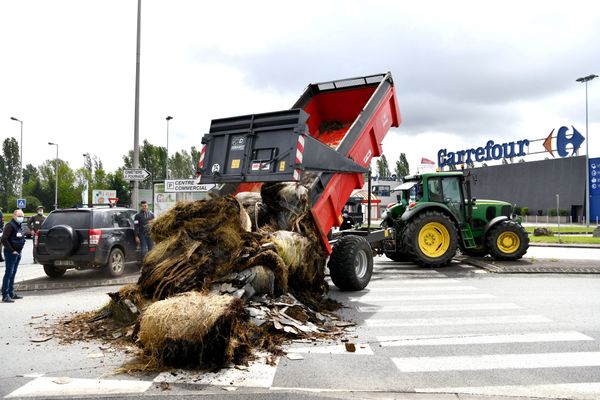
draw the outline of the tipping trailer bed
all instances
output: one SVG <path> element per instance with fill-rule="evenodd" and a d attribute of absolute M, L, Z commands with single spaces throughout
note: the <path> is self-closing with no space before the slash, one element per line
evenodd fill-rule
<path fill-rule="evenodd" d="M 232 192 L 257 191 L 263 182 L 301 181 L 309 184 L 311 212 L 323 244 L 329 255 L 332 250 L 328 240 L 328 234 L 332 227 L 340 225 L 343 207 L 353 191 L 364 186 L 363 173 L 367 172 L 372 158 L 382 155 L 381 142 L 391 127 L 398 127 L 401 119 L 392 77 L 389 73 L 313 84 L 309 85 L 302 95 L 290 110 L 213 120 L 208 134 L 204 135 L 198 168 L 198 182 L 203 183 L 228 183 Z"/>

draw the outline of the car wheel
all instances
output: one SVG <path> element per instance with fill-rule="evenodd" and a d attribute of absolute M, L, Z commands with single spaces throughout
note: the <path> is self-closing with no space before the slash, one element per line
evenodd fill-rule
<path fill-rule="evenodd" d="M 113 248 L 109 255 L 108 262 L 106 266 L 106 270 L 110 277 L 118 277 L 124 274 L 125 270 L 125 258 L 124 254 L 122 250 L 118 248 Z"/>
<path fill-rule="evenodd" d="M 66 271 L 65 269 L 54 267 L 56 266 L 50 265 L 43 265 L 44 271 L 48 277 L 53 278 L 58 278 L 64 275 Z"/>

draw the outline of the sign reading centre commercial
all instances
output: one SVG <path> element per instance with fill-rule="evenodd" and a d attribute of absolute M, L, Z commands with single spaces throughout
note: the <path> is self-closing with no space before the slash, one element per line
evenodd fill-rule
<path fill-rule="evenodd" d="M 206 192 L 213 188 L 215 184 L 196 184 L 194 180 L 191 179 L 187 180 L 165 180 L 165 192 L 169 193 L 178 192 Z"/>
<path fill-rule="evenodd" d="M 476 162 L 481 162 L 494 160 L 509 159 L 515 157 L 522 157 L 527 155 L 537 153 L 529 153 L 530 139 L 524 139 L 514 142 L 510 142 L 498 144 L 491 140 L 488 141 L 485 146 L 452 152 L 442 149 L 438 151 L 438 167 L 450 166 L 460 164 L 470 164 Z M 550 133 L 547 138 L 543 139 L 543 148 L 554 157 L 555 150 L 560 157 L 564 157 L 575 154 L 585 139 L 572 125 L 572 134 L 568 137 L 569 128 L 562 126 L 554 137 L 554 128 Z M 556 139 L 556 147 L 554 150 L 552 146 L 553 139 Z M 570 155 L 567 146 L 571 146 L 572 152 Z M 524 150 L 527 146 L 527 152 Z M 533 142 L 538 140 L 530 140 Z"/>

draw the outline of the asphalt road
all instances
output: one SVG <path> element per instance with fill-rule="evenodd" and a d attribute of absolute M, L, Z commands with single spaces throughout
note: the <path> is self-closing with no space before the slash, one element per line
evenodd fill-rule
<path fill-rule="evenodd" d="M 107 301 L 106 292 L 116 290 L 117 286 L 25 291 L 25 298 L 13 304 L 0 304 L 0 316 L 4 322 L 0 327 L 3 367 L 0 371 L 0 396 L 117 397 L 144 393 L 163 398 L 194 394 L 233 398 L 401 398 L 472 399 L 471 395 L 522 396 L 556 398 L 598 399 L 600 392 L 600 275 L 539 274 L 525 275 L 497 274 L 456 262 L 448 267 L 435 270 L 421 269 L 410 263 L 394 263 L 377 256 L 374 276 L 366 291 L 348 293 L 332 288 L 329 294 L 346 305 L 341 314 L 358 325 L 347 333 L 347 339 L 356 346 L 356 353 L 346 352 L 343 342 L 292 343 L 287 350 L 296 356 L 279 358 L 277 366 L 268 366 L 260 359 L 247 370 L 227 369 L 219 373 L 183 372 L 140 375 L 113 375 L 114 370 L 127 361 L 127 355 L 97 342 L 77 342 L 63 346 L 48 338 L 37 328 L 71 312 L 97 309 Z M 25 262 L 22 270 L 40 268 Z M 75 281 L 87 280 L 74 270 Z"/>

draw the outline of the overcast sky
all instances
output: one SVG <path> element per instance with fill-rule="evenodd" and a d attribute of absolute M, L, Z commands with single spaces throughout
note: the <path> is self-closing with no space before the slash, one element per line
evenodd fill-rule
<path fill-rule="evenodd" d="M 436 161 L 438 149 L 458 150 L 481 146 L 490 138 L 496 142 L 546 137 L 552 129 L 573 125 L 585 136 L 585 87 L 574 79 L 593 73 L 600 74 L 600 3 L 585 1 L 506 1 L 500 2 L 468 1 L 238 1 L 204 2 L 189 0 L 142 0 L 140 143 L 145 139 L 156 145 L 166 146 L 166 116 L 171 114 L 169 152 L 200 146 L 201 137 L 209 128 L 211 119 L 290 108 L 308 83 L 392 71 L 404 123 L 387 134 L 383 149 L 391 164 L 405 151 L 413 170 L 422 156 Z M 83 152 L 98 156 L 110 172 L 122 165 L 122 156 L 133 147 L 136 28 L 137 0 L 21 0 L 0 2 L 0 140 L 20 136 L 19 123 L 10 120 L 11 115 L 24 121 L 24 164 L 38 164 L 55 156 L 55 148 L 46 144 L 50 141 L 59 143 L 59 156 L 75 168 L 83 165 Z M 600 78 L 589 84 L 590 156 L 600 156 Z"/>

